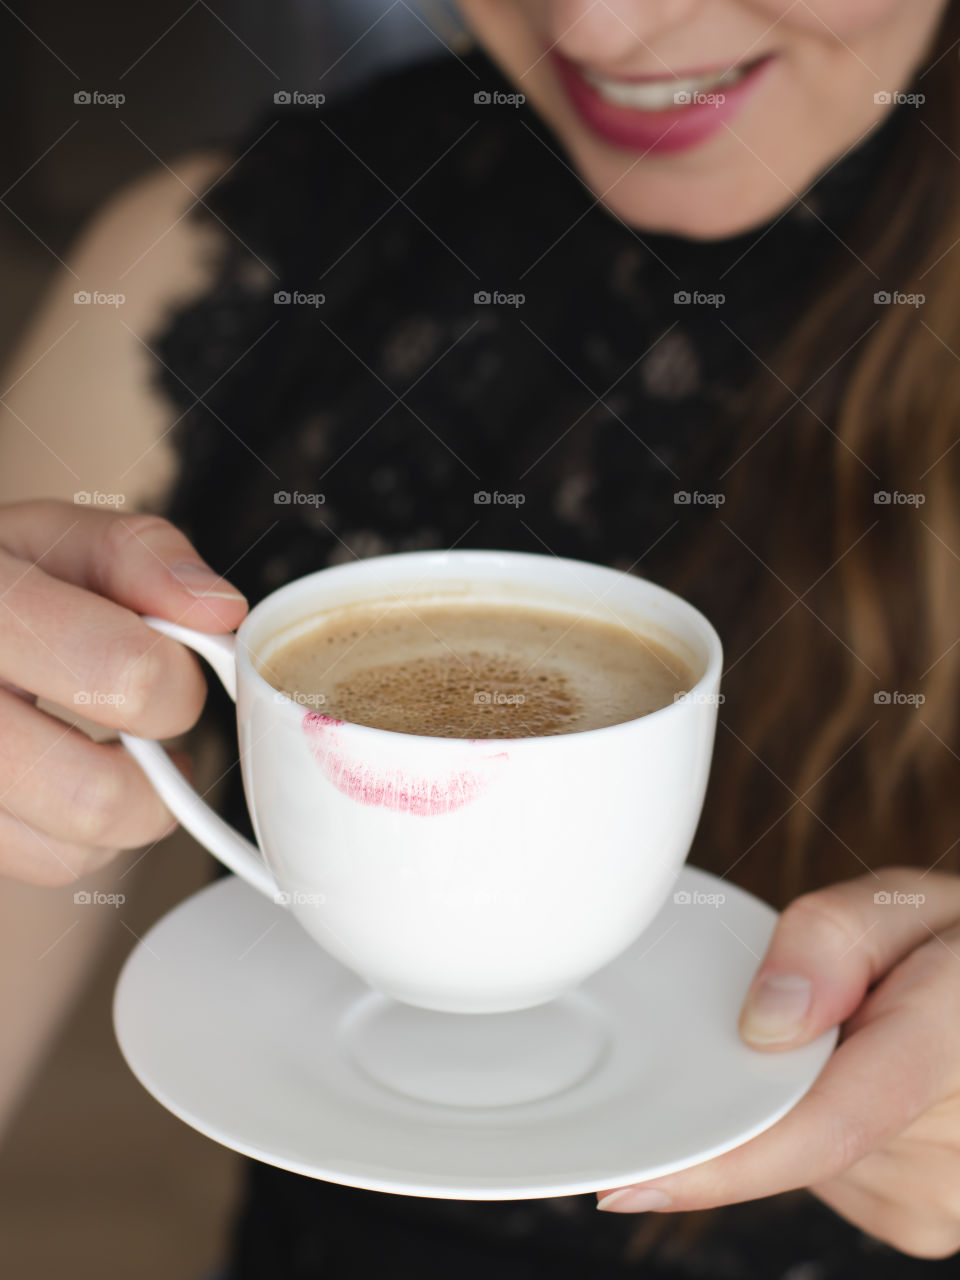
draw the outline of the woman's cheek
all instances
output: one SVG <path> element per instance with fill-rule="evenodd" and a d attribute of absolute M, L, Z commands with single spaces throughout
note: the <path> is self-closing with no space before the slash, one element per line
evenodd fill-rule
<path fill-rule="evenodd" d="M 859 38 L 871 39 L 875 28 L 902 23 L 904 30 L 915 26 L 918 16 L 925 15 L 931 7 L 939 13 L 944 11 L 949 0 L 934 0 L 932 5 L 926 0 L 801 0 L 800 4 L 792 0 L 739 0 L 744 6 L 752 9 L 771 23 L 778 23 L 778 28 L 822 35 L 826 39 L 854 42 Z"/>

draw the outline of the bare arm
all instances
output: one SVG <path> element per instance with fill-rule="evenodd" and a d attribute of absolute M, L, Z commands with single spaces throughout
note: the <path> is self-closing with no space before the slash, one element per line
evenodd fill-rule
<path fill-rule="evenodd" d="M 5 461 L 0 477 L 0 504 L 44 495 L 72 500 L 76 492 L 124 493 L 130 510 L 161 503 L 173 480 L 174 458 L 167 434 L 172 416 L 167 405 L 150 388 L 150 341 L 171 306 L 204 288 L 212 245 L 204 240 L 186 214 L 194 201 L 191 191 L 202 193 L 223 163 L 214 157 L 201 157 L 178 166 L 178 178 L 159 170 L 113 199 L 79 240 L 68 264 L 74 274 L 60 273 L 4 376 L 0 416 L 0 450 Z M 75 294 L 123 296 L 121 304 L 75 302 Z"/>
<path fill-rule="evenodd" d="M 113 199 L 79 241 L 69 263 L 75 276 L 65 272 L 56 280 L 0 384 L 4 395 L 0 407 L 0 505 L 41 496 L 71 501 L 76 493 L 120 495 L 125 510 L 160 509 L 175 477 L 174 455 L 167 434 L 173 414 L 149 385 L 152 357 L 147 345 L 171 306 L 205 287 L 211 248 L 183 215 L 194 200 L 188 189 L 201 193 L 223 164 L 216 156 L 188 160 L 177 171 L 186 186 L 165 171 L 150 177 Z M 80 910 L 74 904 L 75 883 L 52 887 L 0 878 L 0 1023 L 4 1028 L 0 1058 L 0 1128 L 1 1132 L 35 1065 L 116 918 L 113 910 Z M 84 878 L 83 886 L 116 893 L 121 877 L 139 855 L 127 853 Z M 77 293 L 125 295 L 122 304 L 74 302 Z M 90 736 L 103 740 L 110 731 L 84 721 Z M 33 776 L 52 764 L 53 753 L 34 767 Z M 8 608 L 3 608 L 0 627 L 11 620 Z M 10 772 L 0 793 L 10 788 Z M 17 753 L 16 741 L 5 752 Z"/>

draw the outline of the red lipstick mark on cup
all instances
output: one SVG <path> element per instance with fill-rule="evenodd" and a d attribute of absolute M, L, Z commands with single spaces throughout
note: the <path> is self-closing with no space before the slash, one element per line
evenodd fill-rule
<path fill-rule="evenodd" d="M 340 731 L 346 722 L 314 711 L 308 711 L 303 715 L 302 726 L 308 740 L 311 752 L 326 778 L 343 794 L 360 803 L 418 816 L 435 816 L 456 811 L 478 798 L 499 773 L 508 757 L 506 752 L 480 757 L 476 764 L 465 768 L 447 769 L 431 774 L 416 772 L 398 765 L 375 767 L 364 762 L 342 743 Z"/>

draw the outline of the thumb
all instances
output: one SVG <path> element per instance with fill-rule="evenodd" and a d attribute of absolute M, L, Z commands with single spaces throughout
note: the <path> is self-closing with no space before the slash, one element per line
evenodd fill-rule
<path fill-rule="evenodd" d="M 934 932 L 949 926 L 960 913 L 960 878 L 903 867 L 892 867 L 806 894 L 791 902 L 780 916 L 767 951 L 748 992 L 739 1020 L 740 1035 L 753 1047 L 778 1050 L 798 1047 L 851 1016 L 862 1002 L 869 988 Z"/>

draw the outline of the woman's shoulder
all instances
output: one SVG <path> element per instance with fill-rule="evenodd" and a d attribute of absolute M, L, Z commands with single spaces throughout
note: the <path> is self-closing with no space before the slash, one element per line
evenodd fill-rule
<path fill-rule="evenodd" d="M 8 371 L 12 388 L 0 417 L 0 435 L 6 460 L 0 490 L 3 501 L 41 492 L 67 498 L 77 490 L 123 491 L 128 506 L 158 505 L 175 469 L 172 453 L 163 441 L 170 424 L 170 407 L 155 396 L 143 371 L 151 339 L 167 313 L 201 295 L 212 277 L 210 243 L 201 228 L 185 215 L 228 163 L 226 156 L 210 153 L 189 156 L 125 185 L 103 205 L 76 240 L 67 257 L 66 268 L 54 278 L 15 351 Z"/>

